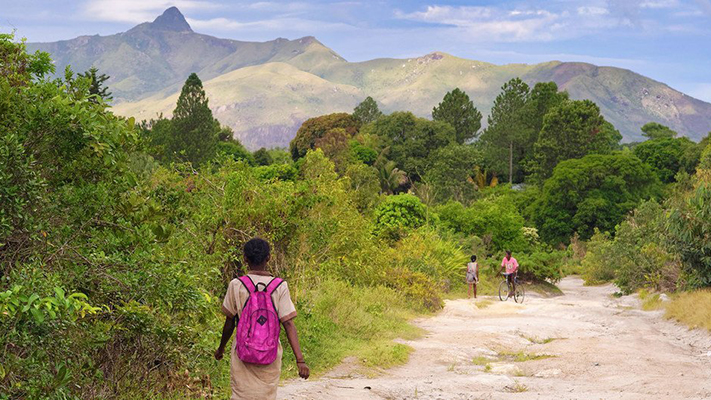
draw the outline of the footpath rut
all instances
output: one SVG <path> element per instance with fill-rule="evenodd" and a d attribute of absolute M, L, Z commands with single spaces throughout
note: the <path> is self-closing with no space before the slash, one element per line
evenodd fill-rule
<path fill-rule="evenodd" d="M 648 312 L 640 310 L 636 295 L 613 299 L 614 286 L 585 287 L 579 278 L 567 277 L 558 284 L 565 295 L 548 298 L 528 294 L 525 303 L 521 305 L 488 297 L 447 301 L 443 310 L 435 316 L 415 321 L 426 333 L 421 339 L 403 342 L 414 348 L 408 363 L 370 377 L 363 373 L 356 362 L 349 360 L 324 376 L 310 381 L 292 380 L 279 388 L 278 399 L 711 399 L 711 335 L 701 330 L 691 330 L 664 319 L 661 311 Z"/>

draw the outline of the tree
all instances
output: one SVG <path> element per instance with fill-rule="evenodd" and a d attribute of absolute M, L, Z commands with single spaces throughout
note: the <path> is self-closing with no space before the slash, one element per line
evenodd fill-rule
<path fill-rule="evenodd" d="M 262 166 L 271 165 L 273 162 L 273 160 L 267 149 L 263 147 L 253 153 L 253 157 L 256 164 Z"/>
<path fill-rule="evenodd" d="M 364 127 L 364 134 L 373 134 L 381 137 L 385 148 L 388 148 L 388 157 L 395 162 L 397 168 L 404 171 L 414 180 L 419 180 L 420 176 L 425 172 L 430 154 L 437 149 L 456 142 L 456 134 L 453 128 L 447 123 L 419 118 L 408 112 L 396 112 L 380 118 L 374 122 Z"/>
<path fill-rule="evenodd" d="M 667 183 L 673 182 L 678 171 L 685 171 L 689 173 L 693 173 L 701 153 L 694 151 L 699 146 L 687 138 L 660 137 L 658 138 L 646 141 L 636 146 L 633 151 L 635 155 L 652 168 L 662 182 Z"/>
<path fill-rule="evenodd" d="M 166 149 L 171 157 L 199 165 L 210 159 L 215 155 L 218 138 L 218 131 L 215 120 L 208 106 L 208 101 L 200 79 L 197 74 L 192 73 L 185 82 L 175 108 L 171 122 L 171 129 L 172 133 Z"/>
<path fill-rule="evenodd" d="M 529 86 L 519 78 L 510 80 L 501 87 L 502 91 L 496 98 L 488 119 L 488 126 L 481 137 L 482 144 L 487 163 L 497 173 L 504 174 L 504 171 L 508 171 L 509 182 L 512 183 L 514 175 L 518 170 L 518 163 L 521 159 L 523 138 L 530 136 L 530 127 L 526 125 L 525 108 L 529 95 Z"/>
<path fill-rule="evenodd" d="M 391 160 L 381 159 L 381 162 L 376 162 L 375 166 L 377 171 L 377 175 L 381 186 L 381 192 L 387 194 L 393 194 L 401 187 L 407 184 L 407 175 L 405 172 L 398 169 L 395 162 Z"/>
<path fill-rule="evenodd" d="M 104 74 L 98 75 L 98 68 L 92 66 L 89 70 L 82 73 L 78 74 L 79 77 L 86 79 L 88 79 L 90 83 L 89 90 L 90 95 L 94 95 L 99 97 L 105 101 L 109 101 L 112 100 L 111 92 L 108 91 L 108 87 L 104 86 L 104 82 L 106 82 L 110 77 Z"/>
<path fill-rule="evenodd" d="M 457 88 L 452 91 L 447 93 L 444 97 L 443 101 L 437 106 L 433 108 L 432 115 L 433 120 L 449 123 L 455 130 L 457 143 L 462 144 L 469 140 L 475 139 L 478 135 L 481 124 L 482 115 L 476 108 L 466 93 Z"/>
<path fill-rule="evenodd" d="M 325 133 L 325 135 L 315 140 L 314 147 L 316 148 L 320 148 L 329 159 L 334 162 L 336 170 L 340 173 L 344 171 L 349 159 L 349 152 L 350 148 L 348 143 L 351 137 L 344 128 L 334 128 Z"/>
<path fill-rule="evenodd" d="M 677 132 L 674 131 L 668 127 L 658 123 L 654 122 L 650 122 L 641 127 L 643 133 L 642 135 L 650 139 L 673 138 L 677 136 Z"/>
<path fill-rule="evenodd" d="M 606 155 L 595 154 L 576 159 L 565 160 L 556 166 L 550 179 L 546 181 L 540 196 L 533 206 L 535 222 L 543 239 L 552 244 L 567 243 L 570 237 L 576 232 L 585 240 L 591 237 L 595 228 L 605 231 L 613 231 L 616 225 L 643 200 L 656 197 L 660 190 L 659 180 L 650 167 L 628 152 L 619 152 Z"/>
<path fill-rule="evenodd" d="M 308 150 L 316 148 L 316 141 L 324 136 L 331 130 L 340 128 L 345 130 L 348 137 L 352 137 L 359 131 L 361 124 L 358 120 L 351 115 L 346 113 L 335 113 L 307 119 L 301 126 L 297 132 L 295 137 L 290 143 L 290 150 L 293 160 L 297 160 L 307 154 Z"/>
<path fill-rule="evenodd" d="M 552 109 L 558 106 L 569 99 L 568 92 L 559 92 L 556 82 L 537 82 L 531 91 L 526 104 L 525 119 L 529 127 L 532 135 L 528 140 L 526 144 L 531 146 L 536 140 L 538 135 L 542 129 L 545 115 Z"/>
<path fill-rule="evenodd" d="M 249 165 L 254 164 L 254 160 L 253 156 L 239 141 L 235 140 L 231 140 L 227 141 L 218 141 L 216 145 L 216 153 L 228 156 L 234 160 L 241 160 L 246 161 Z"/>
<path fill-rule="evenodd" d="M 357 106 L 355 108 L 352 116 L 362 124 L 364 125 L 372 122 L 376 120 L 384 114 L 379 110 L 376 100 L 369 96 L 364 100 Z"/>
<path fill-rule="evenodd" d="M 473 196 L 476 186 L 472 178 L 476 166 L 481 164 L 482 158 L 480 151 L 471 145 L 451 144 L 445 147 L 433 151 L 430 157 L 427 168 L 424 174 L 424 181 L 433 186 L 435 199 L 441 202 L 453 199 L 462 202 L 467 202 Z"/>
<path fill-rule="evenodd" d="M 362 163 L 349 164 L 344 175 L 349 178 L 352 191 L 353 200 L 357 208 L 361 211 L 365 211 L 370 209 L 375 205 L 378 200 L 381 188 L 378 173 L 375 168 Z"/>
<path fill-rule="evenodd" d="M 541 184 L 551 175 L 556 165 L 563 160 L 579 158 L 592 153 L 604 154 L 612 152 L 613 135 L 616 131 L 607 125 L 596 104 L 588 100 L 581 101 L 567 101 L 551 110 L 545 117 L 542 130 L 534 146 L 534 157 L 529 166 L 533 180 Z"/>

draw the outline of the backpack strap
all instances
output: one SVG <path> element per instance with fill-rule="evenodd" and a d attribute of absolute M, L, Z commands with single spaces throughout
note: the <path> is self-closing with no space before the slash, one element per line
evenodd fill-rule
<path fill-rule="evenodd" d="M 274 291 L 284 282 L 283 279 L 277 277 L 277 278 L 272 279 L 267 285 L 265 291 L 271 296 Z"/>
<path fill-rule="evenodd" d="M 251 294 L 256 292 L 257 290 L 256 286 L 250 277 L 246 275 L 239 277 L 239 279 L 248 291 Z"/>

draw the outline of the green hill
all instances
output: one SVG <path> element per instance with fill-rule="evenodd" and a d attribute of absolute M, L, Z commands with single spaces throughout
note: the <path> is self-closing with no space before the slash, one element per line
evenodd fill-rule
<path fill-rule="evenodd" d="M 203 80 L 216 117 L 233 128 L 237 136 L 250 148 L 286 146 L 301 122 L 307 118 L 328 112 L 351 111 L 358 102 L 369 95 L 377 100 L 384 111 L 409 110 L 426 118 L 448 90 L 458 87 L 466 92 L 485 116 L 504 82 L 518 75 L 530 84 L 541 81 L 554 81 L 575 99 L 590 99 L 598 104 L 606 118 L 620 130 L 627 141 L 641 139 L 640 127 L 647 122 L 654 121 L 664 124 L 697 141 L 711 130 L 711 104 L 689 97 L 661 83 L 624 69 L 580 63 L 550 62 L 532 65 L 522 64 L 499 65 L 464 59 L 438 52 L 412 59 L 379 59 L 354 63 L 348 62 L 312 37 L 291 40 L 281 39 L 260 43 L 221 39 L 193 32 L 177 8 L 170 8 L 153 22 L 139 25 L 127 32 L 109 36 L 84 36 L 68 41 L 29 45 L 33 49 L 41 49 L 51 53 L 60 71 L 68 63 L 77 71 L 83 71 L 94 65 L 112 78 L 108 83 L 115 96 L 115 112 L 143 119 L 153 117 L 158 113 L 170 115 L 182 83 L 190 72 L 197 72 Z"/>
<path fill-rule="evenodd" d="M 206 80 L 236 69 L 248 66 L 293 59 L 295 63 L 309 63 L 316 65 L 325 61 L 345 61 L 334 53 L 329 54 L 313 47 L 325 48 L 315 38 L 309 37 L 291 41 L 281 38 L 267 42 L 245 42 L 218 38 L 193 32 L 186 20 L 177 8 L 171 7 L 152 22 L 143 23 L 125 32 L 107 36 L 82 36 L 74 39 L 49 43 L 31 43 L 27 45 L 30 51 L 39 50 L 50 52 L 56 64 L 58 74 L 62 74 L 65 66 L 70 65 L 76 73 L 85 71 L 93 65 L 111 77 L 107 83 L 111 88 L 115 102 L 134 101 L 168 89 L 178 90 L 190 73 L 197 72 L 202 79 Z M 308 52 L 308 57 L 300 56 Z"/>

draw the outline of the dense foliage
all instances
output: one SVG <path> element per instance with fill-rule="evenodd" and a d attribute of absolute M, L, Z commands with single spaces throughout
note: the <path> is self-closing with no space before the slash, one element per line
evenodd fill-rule
<path fill-rule="evenodd" d="M 412 179 L 418 180 L 426 170 L 428 164 L 431 160 L 430 155 L 436 150 L 456 142 L 456 133 L 453 127 L 447 123 L 420 118 L 409 112 L 395 112 L 395 113 L 382 117 L 362 129 L 365 134 L 375 135 L 381 138 L 382 144 L 386 149 L 388 158 L 393 161 L 398 168 L 407 172 Z"/>
<path fill-rule="evenodd" d="M 621 139 L 621 135 L 608 125 L 601 114 L 598 106 L 589 100 L 581 101 L 567 101 L 554 108 L 545 116 L 540 134 L 534 146 L 533 161 L 530 166 L 532 174 L 537 182 L 541 183 L 551 176 L 555 167 L 559 162 L 570 159 L 580 158 L 588 154 L 605 154 L 610 153 Z"/>
<path fill-rule="evenodd" d="M 601 117 L 594 103 L 571 100 L 552 83 L 538 83 L 532 88 L 516 78 L 503 87 L 481 139 L 472 143 L 480 116 L 464 93 L 453 89 L 433 111 L 434 122 L 403 111 L 382 116 L 374 99 L 366 99 L 352 114 L 331 114 L 306 120 L 288 149 L 260 149 L 252 154 L 212 117 L 198 76 L 190 75 L 172 117 L 139 123 L 113 115 L 105 102 L 104 76 L 89 72 L 77 77 L 68 69 L 61 80 L 48 78 L 53 66 L 47 53 L 30 54 L 8 34 L 0 36 L 0 398 L 174 398 L 223 396 L 229 383 L 226 364 L 210 359 L 220 333 L 220 302 L 229 281 L 245 271 L 240 246 L 254 235 L 266 238 L 273 246 L 272 271 L 288 280 L 300 316 L 296 320 L 306 359 L 318 372 L 353 354 L 365 365 L 390 366 L 407 358 L 408 348 L 391 340 L 416 334 L 406 321 L 416 314 L 441 308 L 444 293 L 459 286 L 470 254 L 479 254 L 484 290 L 495 278 L 504 250 L 511 249 L 521 264 L 522 279 L 556 281 L 590 236 L 582 266 L 589 281 L 615 280 L 626 292 L 646 285 L 671 290 L 711 285 L 711 245 L 708 239 L 711 197 L 711 147 L 671 137 L 659 126 L 646 126 L 652 140 L 631 150 L 618 151 L 619 133 Z M 535 185 L 498 185 L 497 176 L 511 171 L 511 181 L 537 180 Z M 657 174 L 668 170 L 675 180 L 663 190 Z M 292 356 L 286 352 L 285 373 L 293 374 Z"/>
<path fill-rule="evenodd" d="M 541 238 L 551 243 L 566 243 L 576 231 L 584 240 L 590 238 L 595 228 L 605 231 L 611 230 L 632 210 L 642 201 L 657 196 L 660 190 L 658 180 L 649 167 L 629 153 L 616 153 L 609 155 L 589 155 L 579 159 L 566 160 L 557 165 L 551 178 L 546 181 L 538 199 L 533 205 L 536 224 L 540 229 Z"/>
<path fill-rule="evenodd" d="M 356 134 L 360 128 L 361 122 L 348 113 L 336 113 L 308 119 L 304 122 L 297 132 L 295 137 L 290 144 L 290 151 L 293 159 L 296 160 L 306 155 L 309 150 L 317 147 L 317 141 L 325 137 L 325 142 L 337 142 L 342 137 L 349 138 Z"/>
<path fill-rule="evenodd" d="M 645 163 L 651 166 L 654 171 L 662 182 L 667 183 L 673 182 L 677 173 L 681 171 L 688 173 L 693 173 L 700 154 L 695 150 L 699 147 L 693 142 L 687 138 L 662 137 L 649 140 L 639 144 L 634 147 L 634 154 Z"/>

